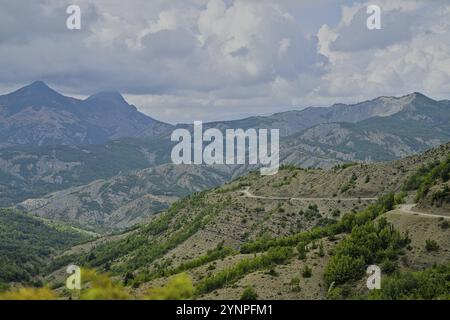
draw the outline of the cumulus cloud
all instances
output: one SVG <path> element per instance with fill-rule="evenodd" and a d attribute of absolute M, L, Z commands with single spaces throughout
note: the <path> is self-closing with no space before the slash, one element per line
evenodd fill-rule
<path fill-rule="evenodd" d="M 361 28 L 363 9 L 368 3 L 343 8 L 343 20 L 339 25 L 333 28 L 325 24 L 319 31 L 319 51 L 325 55 L 330 62 L 328 71 L 323 80 L 321 93 L 340 97 L 344 94 L 348 96 L 370 96 L 408 93 L 412 91 L 423 91 L 428 94 L 438 96 L 446 95 L 449 91 L 448 81 L 450 62 L 450 24 L 449 5 L 443 2 L 405 1 L 381 1 L 383 30 L 366 31 Z"/>
<path fill-rule="evenodd" d="M 450 10 L 445 1 L 377 0 L 382 9 L 383 30 L 369 31 L 366 27 L 366 1 L 321 1 L 217 0 L 134 0 L 130 1 L 110 0 L 41 0 L 31 1 L 19 0 L 3 3 L 0 18 L 0 87 L 8 88 L 41 79 L 69 94 L 86 95 L 102 90 L 120 90 L 133 103 L 150 115 L 170 122 L 230 118 L 253 114 L 263 114 L 296 108 L 357 100 L 380 95 L 420 91 L 433 95 L 444 95 L 449 90 L 450 60 Z M 70 31 L 65 28 L 66 7 L 74 2 L 82 8 L 82 31 Z M 332 15 L 333 11 L 341 12 L 338 22 Z M 323 19 L 322 27 L 318 27 L 315 19 Z"/>

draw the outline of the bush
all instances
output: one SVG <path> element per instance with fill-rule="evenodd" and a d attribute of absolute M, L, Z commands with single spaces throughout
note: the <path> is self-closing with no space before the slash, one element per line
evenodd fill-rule
<path fill-rule="evenodd" d="M 279 274 L 273 266 L 272 268 L 270 268 L 268 272 L 265 273 L 273 277 L 278 277 L 279 275 Z"/>
<path fill-rule="evenodd" d="M 390 274 L 394 273 L 397 270 L 398 266 L 396 262 L 388 259 L 387 258 L 382 262 L 381 267 L 381 269 L 383 273 Z"/>
<path fill-rule="evenodd" d="M 299 277 L 296 277 L 292 278 L 290 282 L 291 290 L 293 292 L 300 292 L 301 290 L 300 284 L 300 280 Z"/>
<path fill-rule="evenodd" d="M 446 229 L 450 228 L 450 223 L 446 220 L 444 221 L 439 225 L 443 230 L 448 230 Z"/>
<path fill-rule="evenodd" d="M 247 287 L 242 294 L 240 298 L 240 300 L 252 301 L 257 300 L 258 296 L 254 289 L 251 287 Z"/>
<path fill-rule="evenodd" d="M 193 297 L 194 293 L 194 288 L 191 280 L 188 275 L 182 273 L 171 278 L 168 282 L 166 286 L 160 288 L 156 288 L 150 289 L 148 293 L 147 298 L 151 300 L 187 300 Z"/>
<path fill-rule="evenodd" d="M 319 257 L 323 257 L 325 256 L 325 252 L 323 243 L 321 242 L 319 245 L 319 251 L 318 253 Z"/>
<path fill-rule="evenodd" d="M 395 204 L 402 204 L 406 201 L 404 200 L 407 195 L 408 194 L 404 191 L 402 191 L 396 195 L 394 199 L 395 200 Z"/>
<path fill-rule="evenodd" d="M 439 249 L 439 246 L 436 241 L 429 239 L 426 240 L 425 248 L 427 252 L 436 251 L 440 250 Z"/>
<path fill-rule="evenodd" d="M 334 209 L 332 212 L 332 216 L 335 217 L 339 217 L 341 215 L 341 211 L 338 209 Z"/>
<path fill-rule="evenodd" d="M 312 275 L 312 269 L 306 265 L 305 265 L 303 269 L 302 270 L 302 277 L 305 278 L 310 278 Z"/>
<path fill-rule="evenodd" d="M 305 260 L 307 257 L 307 249 L 305 244 L 303 243 L 299 243 L 297 247 L 297 248 L 299 255 L 299 259 L 301 260 Z"/>

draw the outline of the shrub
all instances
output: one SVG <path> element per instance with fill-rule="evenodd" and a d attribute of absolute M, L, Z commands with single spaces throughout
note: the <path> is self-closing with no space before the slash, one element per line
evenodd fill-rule
<path fill-rule="evenodd" d="M 297 247 L 297 248 L 299 255 L 299 259 L 301 260 L 305 260 L 307 257 L 307 249 L 305 244 L 303 243 L 299 243 Z"/>
<path fill-rule="evenodd" d="M 390 260 L 386 258 L 387 259 L 384 259 L 381 265 L 381 269 L 383 273 L 390 274 L 396 271 L 398 267 L 397 263 L 394 261 Z"/>
<path fill-rule="evenodd" d="M 257 300 L 258 296 L 254 289 L 251 287 L 247 287 L 242 294 L 240 298 L 240 300 L 252 301 Z"/>
<path fill-rule="evenodd" d="M 271 267 L 267 273 L 269 275 L 273 277 L 278 277 L 279 275 L 279 274 L 273 266 L 272 269 Z"/>
<path fill-rule="evenodd" d="M 290 282 L 291 290 L 293 292 L 297 292 L 301 291 L 300 282 L 300 281 L 299 277 L 296 277 L 292 278 Z"/>
<path fill-rule="evenodd" d="M 450 223 L 446 220 L 442 222 L 439 226 L 444 230 L 448 229 L 449 227 L 450 229 Z"/>
<path fill-rule="evenodd" d="M 302 270 L 302 277 L 305 278 L 310 278 L 312 275 L 312 269 L 306 265 L 305 265 L 303 269 Z"/>
<path fill-rule="evenodd" d="M 324 246 L 322 242 L 319 244 L 319 251 L 318 253 L 319 257 L 324 257 L 325 255 Z"/>
<path fill-rule="evenodd" d="M 334 209 L 332 212 L 332 216 L 335 217 L 339 217 L 341 213 L 342 212 L 338 209 Z"/>
<path fill-rule="evenodd" d="M 439 250 L 439 246 L 436 241 L 429 239 L 427 239 L 426 242 L 425 247 L 426 251 L 430 252 L 433 251 L 437 251 Z"/>
<path fill-rule="evenodd" d="M 186 300 L 191 298 L 194 294 L 194 288 L 191 280 L 188 275 L 182 273 L 171 278 L 168 282 L 166 286 L 160 288 L 156 288 L 150 289 L 148 293 L 147 298 L 151 300 Z"/>

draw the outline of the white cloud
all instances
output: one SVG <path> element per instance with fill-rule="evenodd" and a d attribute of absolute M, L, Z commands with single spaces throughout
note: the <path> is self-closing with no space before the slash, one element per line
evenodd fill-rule
<path fill-rule="evenodd" d="M 362 9 L 354 10 L 344 10 L 343 23 L 334 28 L 324 25 L 318 33 L 320 52 L 327 56 L 330 62 L 329 71 L 323 78 L 326 84 L 322 93 L 338 97 L 345 96 L 370 96 L 407 93 L 413 91 L 422 91 L 430 95 L 439 97 L 447 93 L 449 88 L 448 81 L 450 73 L 450 16 L 444 3 L 419 1 L 380 1 L 382 12 L 383 30 L 369 31 L 361 27 L 363 15 Z"/>

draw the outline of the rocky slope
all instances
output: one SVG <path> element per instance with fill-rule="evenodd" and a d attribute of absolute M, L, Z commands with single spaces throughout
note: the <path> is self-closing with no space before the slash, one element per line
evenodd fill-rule
<path fill-rule="evenodd" d="M 409 108 L 418 97 L 425 97 L 419 93 L 414 93 L 400 97 L 381 97 L 371 100 L 349 105 L 340 103 L 327 107 L 311 107 L 298 111 L 291 111 L 278 113 L 268 116 L 251 117 L 240 120 L 213 122 L 206 125 L 206 127 L 231 128 L 279 128 L 281 136 L 289 136 L 303 131 L 316 125 L 342 122 L 347 123 L 357 123 L 375 117 L 383 118 L 391 116 L 401 112 Z M 434 104 L 445 104 L 449 101 L 437 101 L 427 98 Z"/>
<path fill-rule="evenodd" d="M 449 105 L 446 101 L 438 102 L 418 93 L 414 93 L 400 98 L 380 98 L 373 101 L 374 105 L 381 102 L 383 106 L 391 106 L 382 113 L 380 109 L 378 115 L 353 123 L 322 123 L 286 138 L 282 146 L 282 154 L 285 161 L 306 166 L 321 166 L 328 167 L 334 163 L 354 161 L 372 162 L 387 161 L 422 152 L 427 149 L 435 147 L 450 140 L 450 110 Z M 368 105 L 368 101 L 362 105 Z"/>
<path fill-rule="evenodd" d="M 45 197 L 36 199 L 29 199 L 15 206 L 19 209 L 41 217 L 75 223 L 98 232 L 126 228 L 143 221 L 154 214 L 167 208 L 176 200 L 191 193 L 217 186 L 231 179 L 236 172 L 228 166 L 207 167 L 203 166 L 180 166 L 167 164 L 116 176 L 106 180 L 97 180 L 84 186 L 75 187 L 49 194 Z"/>

